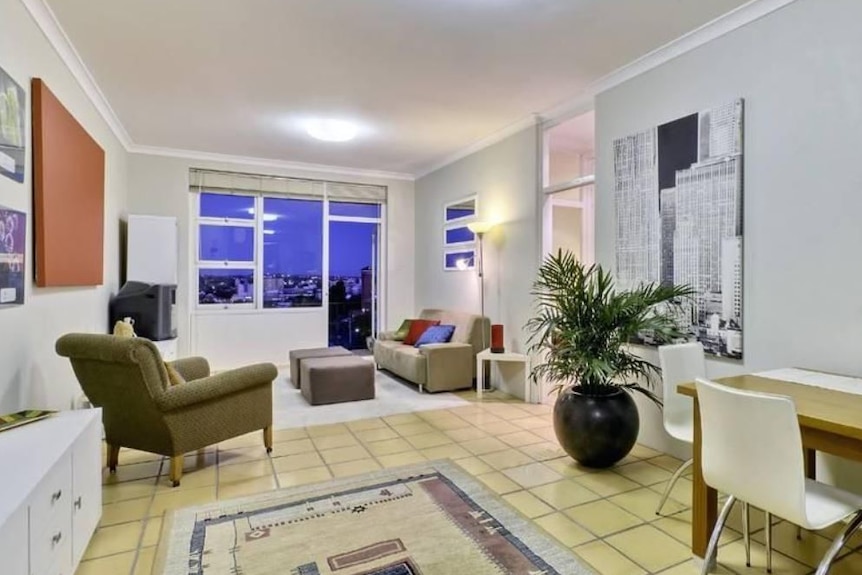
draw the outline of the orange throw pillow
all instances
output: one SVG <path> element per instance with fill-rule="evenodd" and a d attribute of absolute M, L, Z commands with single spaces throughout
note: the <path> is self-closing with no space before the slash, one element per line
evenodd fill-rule
<path fill-rule="evenodd" d="M 413 346 L 419 338 L 429 327 L 439 325 L 441 321 L 437 320 L 414 319 L 411 324 L 407 336 L 403 339 L 403 344 Z"/>

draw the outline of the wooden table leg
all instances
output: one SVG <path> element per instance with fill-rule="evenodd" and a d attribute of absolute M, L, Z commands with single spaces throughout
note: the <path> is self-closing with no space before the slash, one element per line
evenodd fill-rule
<path fill-rule="evenodd" d="M 815 481 L 816 477 L 816 452 L 814 449 L 806 448 L 804 450 L 804 460 L 806 477 Z"/>
<path fill-rule="evenodd" d="M 717 492 L 705 483 L 702 472 L 701 453 L 702 437 L 699 404 L 695 397 L 693 408 L 694 412 L 693 473 L 692 514 L 692 551 L 697 557 L 704 558 L 710 536 L 717 519 Z"/>

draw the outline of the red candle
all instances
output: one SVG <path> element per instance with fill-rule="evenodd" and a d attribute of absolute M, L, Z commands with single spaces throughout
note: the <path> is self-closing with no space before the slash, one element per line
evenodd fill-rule
<path fill-rule="evenodd" d="M 491 327 L 491 353 L 504 353 L 504 326 L 501 324 L 493 324 Z"/>

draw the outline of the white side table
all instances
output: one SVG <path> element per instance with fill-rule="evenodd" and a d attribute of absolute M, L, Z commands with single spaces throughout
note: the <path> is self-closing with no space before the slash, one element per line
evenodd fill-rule
<path fill-rule="evenodd" d="M 482 399 L 484 383 L 484 361 L 514 362 L 523 364 L 524 378 L 524 401 L 531 404 L 530 381 L 530 361 L 527 355 L 513 352 L 493 353 L 488 348 L 476 355 L 477 369 L 477 398 Z"/>

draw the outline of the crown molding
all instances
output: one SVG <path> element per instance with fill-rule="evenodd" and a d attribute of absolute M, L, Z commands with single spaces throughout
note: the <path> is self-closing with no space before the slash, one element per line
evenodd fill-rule
<path fill-rule="evenodd" d="M 437 162 L 419 170 L 415 177 L 417 180 L 433 172 L 501 141 L 529 127 L 536 125 L 539 121 L 539 115 L 533 114 L 504 128 Z"/>
<path fill-rule="evenodd" d="M 415 179 L 413 174 L 318 164 L 252 157 L 248 157 L 217 153 L 150 146 L 132 145 L 128 151 L 135 154 L 152 155 L 199 161 L 243 165 L 293 171 L 312 172 L 323 172 L 331 174 L 381 179 L 411 181 Z"/>
<path fill-rule="evenodd" d="M 94 79 L 57 19 L 53 11 L 45 0 L 20 0 L 23 4 L 88 98 L 114 134 L 127 151 L 132 145 L 132 141 L 128 133 Z"/>

